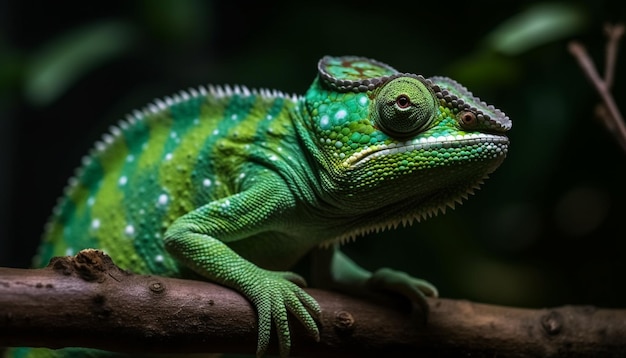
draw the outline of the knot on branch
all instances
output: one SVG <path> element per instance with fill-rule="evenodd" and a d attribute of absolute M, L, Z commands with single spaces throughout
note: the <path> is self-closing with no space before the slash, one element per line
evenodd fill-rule
<path fill-rule="evenodd" d="M 129 273 L 116 266 L 110 257 L 101 250 L 93 249 L 85 249 L 78 252 L 76 256 L 58 257 L 51 258 L 49 265 L 54 271 L 62 273 L 64 275 L 70 275 L 74 274 L 86 281 L 91 282 L 103 282 L 110 274 L 112 270 L 118 273 L 128 274 Z"/>
<path fill-rule="evenodd" d="M 548 314 L 541 316 L 541 324 L 544 330 L 547 334 L 551 336 L 556 335 L 560 333 L 563 325 L 563 316 L 559 312 L 552 310 Z"/>

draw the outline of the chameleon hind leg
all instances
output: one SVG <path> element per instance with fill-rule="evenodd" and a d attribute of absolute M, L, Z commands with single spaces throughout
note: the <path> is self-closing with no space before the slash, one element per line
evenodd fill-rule
<path fill-rule="evenodd" d="M 435 286 L 424 280 L 416 278 L 404 272 L 386 268 L 381 268 L 372 273 L 359 266 L 339 250 L 336 243 L 332 248 L 315 250 L 313 257 L 313 278 L 316 286 L 345 292 L 350 294 L 367 297 L 372 295 L 376 292 L 393 292 L 405 297 L 419 306 L 423 313 L 428 314 L 428 304 L 425 297 L 438 297 L 438 292 Z"/>

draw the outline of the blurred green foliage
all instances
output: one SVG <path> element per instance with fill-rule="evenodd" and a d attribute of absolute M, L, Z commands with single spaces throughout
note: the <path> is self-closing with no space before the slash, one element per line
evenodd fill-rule
<path fill-rule="evenodd" d="M 509 158 L 480 191 L 463 205 L 415 226 L 357 240 L 344 248 L 357 261 L 370 269 L 389 265 L 435 282 L 443 296 L 522 306 L 545 306 L 569 303 L 624 307 L 626 291 L 622 284 L 626 268 L 626 242 L 622 224 L 626 194 L 626 157 L 593 113 L 598 99 L 565 46 L 573 38 L 585 43 L 598 64 L 603 64 L 605 40 L 601 29 L 605 22 L 625 21 L 625 5 L 619 1 L 570 2 L 516 1 L 504 3 L 470 2 L 443 7 L 438 1 L 366 6 L 360 1 L 275 2 L 143 1 L 96 1 L 80 9 L 55 3 L 7 1 L 0 6 L 0 145 L 0 213 L 0 266 L 27 266 L 53 204 L 81 158 L 108 127 L 137 107 L 182 89 L 208 83 L 232 83 L 304 93 L 315 75 L 317 60 L 324 55 L 361 55 L 379 59 L 402 71 L 454 77 L 486 101 L 504 110 L 513 120 Z M 624 55 L 618 60 L 614 91 L 619 107 L 624 109 Z"/>
<path fill-rule="evenodd" d="M 39 49 L 31 56 L 24 75 L 24 97 L 31 104 L 37 106 L 49 105 L 59 97 L 80 79 L 99 66 L 103 66 L 113 58 L 120 56 L 129 50 L 135 43 L 135 37 L 134 30 L 124 23 L 116 21 L 90 23 L 81 28 L 73 29 L 68 33 L 54 39 Z"/>
<path fill-rule="evenodd" d="M 533 4 L 523 11 L 513 16 L 502 23 L 485 37 L 485 43 L 488 48 L 501 53 L 512 56 L 519 55 L 543 45 L 562 40 L 581 31 L 586 19 L 586 9 L 572 2 L 568 3 L 546 2 Z"/>

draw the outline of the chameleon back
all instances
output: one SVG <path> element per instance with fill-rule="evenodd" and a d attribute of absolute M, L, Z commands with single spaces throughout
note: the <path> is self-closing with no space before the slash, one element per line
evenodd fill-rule
<path fill-rule="evenodd" d="M 294 146 L 289 113 L 296 105 L 295 98 L 276 91 L 250 90 L 244 87 L 212 87 L 190 90 L 155 102 L 141 111 L 136 111 L 107 134 L 84 159 L 81 167 L 66 189 L 46 229 L 45 237 L 36 260 L 36 266 L 46 265 L 52 256 L 71 255 L 84 248 L 101 248 L 115 259 L 117 264 L 138 273 L 151 273 L 167 275 L 179 275 L 179 266 L 165 251 L 162 238 L 164 232 L 175 219 L 205 203 L 236 193 L 245 177 L 240 174 L 251 157 L 267 155 L 272 160 L 277 147 L 286 152 Z"/>

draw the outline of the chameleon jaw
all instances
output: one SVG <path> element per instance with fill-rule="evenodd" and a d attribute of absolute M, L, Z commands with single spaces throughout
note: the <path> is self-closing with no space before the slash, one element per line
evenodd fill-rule
<path fill-rule="evenodd" d="M 356 168 L 361 166 L 371 160 L 381 156 L 399 154 L 399 153 L 441 148 L 441 149 L 466 147 L 471 146 L 481 146 L 484 153 L 491 153 L 491 155 L 483 154 L 482 158 L 492 157 L 494 158 L 506 154 L 508 150 L 509 140 L 507 136 L 487 133 L 470 133 L 470 134 L 440 137 L 429 136 L 398 143 L 393 142 L 391 143 L 367 147 L 362 150 L 351 155 L 342 164 L 348 168 Z"/>
<path fill-rule="evenodd" d="M 446 200 L 431 205 L 426 207 L 421 210 L 410 210 L 404 215 L 397 217 L 391 217 L 380 222 L 369 221 L 365 224 L 353 228 L 330 239 L 324 241 L 320 243 L 320 247 L 326 248 L 336 244 L 342 245 L 349 242 L 354 241 L 359 237 L 369 234 L 378 233 L 389 230 L 394 230 L 401 226 L 404 227 L 409 227 L 414 224 L 441 214 L 445 214 L 448 209 L 454 210 L 457 205 L 460 205 L 483 186 L 485 180 L 489 179 L 489 174 L 486 174 L 480 179 L 463 188 L 457 193 Z"/>

